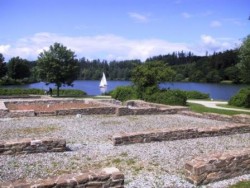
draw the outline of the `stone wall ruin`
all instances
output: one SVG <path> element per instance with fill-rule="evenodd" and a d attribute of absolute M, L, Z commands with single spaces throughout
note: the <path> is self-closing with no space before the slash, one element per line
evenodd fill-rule
<path fill-rule="evenodd" d="M 16 139 L 5 141 L 0 141 L 0 155 L 17 154 L 26 154 L 33 153 L 52 152 L 61 152 L 66 151 L 66 141 L 65 139 L 53 138 L 47 138 L 37 139 L 26 138 L 22 139 Z"/>
<path fill-rule="evenodd" d="M 124 174 L 120 172 L 117 168 L 112 167 L 110 168 L 105 168 L 101 170 L 97 171 L 81 172 L 73 174 L 66 174 L 55 177 L 45 179 L 35 180 L 19 180 L 14 182 L 10 182 L 0 183 L 0 187 L 3 188 L 16 188 L 20 187 L 31 188 L 37 187 L 42 188 L 55 188 L 53 187 L 68 188 L 92 187 L 95 188 L 124 188 Z"/>
<path fill-rule="evenodd" d="M 187 180 L 196 185 L 202 185 L 206 184 L 220 180 L 231 178 L 245 174 L 250 173 L 250 148 L 242 148 L 242 149 L 226 151 L 225 152 L 213 153 L 204 156 L 200 156 L 193 159 L 185 164 L 185 175 Z"/>
<path fill-rule="evenodd" d="M 228 125 L 216 127 L 202 128 L 185 128 L 165 129 L 161 129 L 149 131 L 139 132 L 127 133 L 123 133 L 117 134 L 112 137 L 113 145 L 117 146 L 118 145 L 125 145 L 139 143 L 145 143 L 157 141 L 168 141 L 184 139 L 188 139 L 204 137 L 210 137 L 227 135 L 236 134 L 249 133 L 250 131 L 250 125 L 248 124 L 231 124 L 233 125 Z"/>

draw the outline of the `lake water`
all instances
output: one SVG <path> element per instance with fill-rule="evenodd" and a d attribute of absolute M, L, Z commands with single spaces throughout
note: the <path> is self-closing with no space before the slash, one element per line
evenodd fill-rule
<path fill-rule="evenodd" d="M 161 89 L 162 88 L 176 89 L 187 90 L 194 90 L 209 94 L 212 99 L 217 100 L 228 100 L 240 90 L 241 88 L 246 87 L 246 85 L 242 85 L 220 84 L 212 84 L 204 83 L 182 82 L 167 82 L 160 84 Z M 124 86 L 131 85 L 131 81 L 108 81 L 108 85 L 106 89 L 100 89 L 99 86 L 99 81 L 94 81 L 78 80 L 73 83 L 74 84 L 73 89 L 77 89 L 85 91 L 89 95 L 99 95 L 104 92 L 107 92 L 114 89 L 119 86 Z M 42 82 L 38 82 L 40 83 L 35 83 L 31 84 L 15 86 L 3 86 L 1 87 L 8 88 L 35 88 L 39 89 L 48 90 L 49 88 L 50 87 L 55 88 L 54 84 L 47 85 Z M 61 87 L 64 88 L 73 88 L 71 87 Z"/>

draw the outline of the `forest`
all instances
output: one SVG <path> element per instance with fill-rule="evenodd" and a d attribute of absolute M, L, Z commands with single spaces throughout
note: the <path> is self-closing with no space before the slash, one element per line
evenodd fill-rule
<path fill-rule="evenodd" d="M 238 57 L 239 49 L 234 49 L 216 53 L 216 52 L 210 55 L 202 56 L 197 56 L 190 52 L 174 52 L 171 54 L 161 55 L 148 58 L 145 62 L 161 62 L 169 66 L 175 73 L 171 81 L 201 82 L 212 83 L 228 82 L 233 83 L 241 83 L 241 79 L 239 77 L 239 70 L 238 65 L 239 61 Z M 143 63 L 139 60 L 130 60 L 118 61 L 114 60 L 109 62 L 106 60 L 89 60 L 83 57 L 77 60 L 79 65 L 78 78 L 80 80 L 99 80 L 104 71 L 108 80 L 130 80 L 132 71 L 135 67 Z M 5 62 L 2 54 L 0 54 L 0 84 L 4 85 L 13 84 L 35 82 L 39 81 L 37 74 L 36 61 L 30 61 L 16 57 L 11 58 L 8 62 Z"/>

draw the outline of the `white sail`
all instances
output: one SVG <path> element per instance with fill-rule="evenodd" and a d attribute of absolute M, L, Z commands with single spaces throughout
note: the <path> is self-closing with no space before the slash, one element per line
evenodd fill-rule
<path fill-rule="evenodd" d="M 107 86 L 107 82 L 105 74 L 103 72 L 103 75 L 99 85 L 99 87 L 106 87 Z"/>

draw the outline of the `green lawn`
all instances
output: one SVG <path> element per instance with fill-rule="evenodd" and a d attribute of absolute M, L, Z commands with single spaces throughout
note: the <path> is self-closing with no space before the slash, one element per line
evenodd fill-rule
<path fill-rule="evenodd" d="M 216 106 L 219 106 L 229 108 L 236 108 L 246 110 L 250 110 L 250 108 L 239 107 L 226 104 L 220 104 Z"/>
<path fill-rule="evenodd" d="M 199 113 L 209 112 L 210 113 L 215 113 L 227 115 L 245 114 L 246 114 L 250 115 L 250 113 L 246 112 L 237 111 L 227 110 L 220 109 L 210 108 L 204 106 L 200 104 L 188 103 L 188 107 L 193 111 Z"/>
<path fill-rule="evenodd" d="M 236 184 L 229 187 L 230 188 L 250 188 L 250 181 L 243 181 L 236 183 Z"/>

